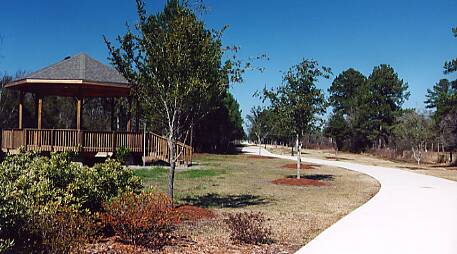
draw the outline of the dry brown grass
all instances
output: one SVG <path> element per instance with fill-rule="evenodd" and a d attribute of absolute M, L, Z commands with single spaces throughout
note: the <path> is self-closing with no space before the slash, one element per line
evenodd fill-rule
<path fill-rule="evenodd" d="M 338 152 L 336 155 L 334 150 L 315 150 L 303 149 L 303 157 L 326 159 L 343 161 L 347 161 L 351 162 L 377 166 L 395 167 L 401 169 L 411 171 L 417 173 L 434 176 L 450 180 L 457 181 L 457 167 L 448 167 L 442 164 L 430 164 L 424 163 L 420 165 L 414 163 L 399 161 L 393 161 L 375 157 L 374 155 L 368 154 L 355 154 L 343 152 Z M 274 146 L 268 146 L 267 149 L 274 153 L 291 155 L 291 149 L 286 147 Z"/>
<path fill-rule="evenodd" d="M 319 166 L 302 171 L 303 178 L 318 180 L 324 182 L 327 186 L 309 186 L 303 187 L 295 186 L 275 185 L 271 181 L 280 178 L 285 178 L 296 173 L 281 167 L 291 162 L 287 160 L 250 158 L 246 155 L 199 155 L 195 158 L 198 169 L 214 172 L 208 176 L 195 178 L 177 177 L 175 184 L 176 190 L 177 203 L 193 205 L 211 209 L 218 215 L 214 219 L 188 223 L 184 223 L 179 230 L 184 235 L 190 236 L 187 240 L 176 246 L 166 247 L 162 252 L 171 253 L 293 253 L 342 217 L 369 200 L 380 189 L 377 181 L 365 175 L 347 170 Z M 273 228 L 273 237 L 275 241 L 272 245 L 252 246 L 235 245 L 231 243 L 226 225 L 222 221 L 226 213 L 242 212 L 245 211 L 263 212 L 268 219 L 267 224 Z M 161 190 L 165 188 L 165 174 L 158 177 L 145 178 L 147 184 Z"/>

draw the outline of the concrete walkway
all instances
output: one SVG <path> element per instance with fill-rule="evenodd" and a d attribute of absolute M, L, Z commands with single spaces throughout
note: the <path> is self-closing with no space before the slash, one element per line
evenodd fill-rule
<path fill-rule="evenodd" d="M 457 182 L 430 176 L 418 174 L 394 168 L 363 165 L 354 163 L 306 158 L 302 158 L 303 162 L 338 167 L 360 172 L 369 175 L 378 180 L 381 185 L 380 191 L 369 201 L 340 220 L 322 233 L 297 252 L 301 254 L 428 254 L 457 254 Z M 273 154 L 263 149 L 260 154 L 284 159 L 295 160 L 295 158 L 290 156 Z M 244 147 L 243 152 L 258 154 L 259 147 Z"/>

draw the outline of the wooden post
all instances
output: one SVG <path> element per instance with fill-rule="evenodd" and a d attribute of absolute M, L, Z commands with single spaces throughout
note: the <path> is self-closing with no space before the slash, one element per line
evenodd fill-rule
<path fill-rule="evenodd" d="M 146 163 L 146 124 L 142 124 L 144 125 L 143 138 L 143 167 L 145 167 Z"/>
<path fill-rule="evenodd" d="M 132 116 L 131 112 L 132 106 L 132 98 L 130 97 L 128 97 L 128 112 L 127 119 L 128 117 L 127 128 L 127 132 L 131 132 L 132 130 Z"/>
<path fill-rule="evenodd" d="M 77 105 L 76 109 L 77 117 L 76 115 L 77 119 L 76 124 L 77 125 L 77 129 L 80 130 L 82 126 L 82 100 L 79 96 L 77 99 Z"/>
<path fill-rule="evenodd" d="M 114 154 L 116 152 L 117 144 L 117 138 L 116 133 L 114 130 L 112 133 L 112 153 Z"/>
<path fill-rule="evenodd" d="M 82 115 L 83 107 L 82 102 L 83 104 L 83 100 L 81 97 L 77 97 L 77 102 L 76 109 L 77 117 L 76 126 L 78 131 L 77 134 L 77 144 L 81 149 L 84 145 L 83 144 L 83 133 L 81 132 L 82 124 Z"/>
<path fill-rule="evenodd" d="M 41 95 L 36 95 L 38 96 L 37 103 L 37 129 L 42 129 L 42 104 L 43 100 Z"/>
<path fill-rule="evenodd" d="M 50 149 L 52 153 L 53 151 L 54 153 L 54 147 L 55 139 L 54 135 L 55 137 L 55 131 L 53 130 L 51 130 L 51 138 L 50 136 L 51 141 L 50 143 L 51 147 Z"/>
<path fill-rule="evenodd" d="M 23 112 L 24 96 L 24 92 L 21 91 L 20 93 L 19 102 L 19 109 L 18 107 L 19 115 L 19 123 L 18 125 L 19 129 L 23 129 Z"/>

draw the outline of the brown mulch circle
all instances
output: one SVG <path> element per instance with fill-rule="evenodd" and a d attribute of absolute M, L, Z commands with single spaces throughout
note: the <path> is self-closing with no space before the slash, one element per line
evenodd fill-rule
<path fill-rule="evenodd" d="M 318 180 L 308 179 L 300 178 L 302 179 L 290 178 L 284 178 L 282 179 L 277 179 L 273 181 L 272 182 L 272 183 L 281 185 L 300 186 L 326 186 L 327 184 L 323 182 Z"/>
<path fill-rule="evenodd" d="M 301 169 L 308 170 L 315 169 L 315 166 L 308 164 L 301 164 L 300 170 Z M 291 169 L 295 169 L 297 168 L 297 164 L 296 163 L 292 163 L 290 164 L 286 164 L 280 167 L 283 168 Z"/>
<path fill-rule="evenodd" d="M 211 219 L 216 217 L 215 213 L 212 211 L 208 209 L 203 208 L 189 205 L 184 205 L 176 207 L 176 212 L 177 210 L 180 214 L 183 221 L 196 221 L 206 219 Z"/>
<path fill-rule="evenodd" d="M 276 159 L 275 157 L 263 156 L 255 155 L 251 155 L 246 158 L 253 159 Z"/>

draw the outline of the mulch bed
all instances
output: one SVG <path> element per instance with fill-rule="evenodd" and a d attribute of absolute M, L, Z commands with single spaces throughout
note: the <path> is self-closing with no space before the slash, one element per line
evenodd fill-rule
<path fill-rule="evenodd" d="M 282 179 L 277 179 L 273 181 L 272 182 L 272 183 L 280 185 L 300 186 L 326 186 L 327 184 L 323 182 L 318 180 L 308 179 L 300 178 L 302 179 L 290 178 L 284 178 Z"/>
<path fill-rule="evenodd" d="M 180 213 L 182 221 L 196 221 L 206 219 L 211 219 L 216 217 L 215 213 L 212 211 L 208 209 L 203 208 L 189 205 L 184 205 L 176 207 L 176 210 Z"/>
<path fill-rule="evenodd" d="M 102 253 L 116 254 L 121 253 L 158 253 L 160 252 L 145 248 L 147 247 L 136 246 L 122 242 L 118 236 L 113 237 L 105 238 L 96 243 L 90 244 L 85 247 L 82 252 L 85 253 L 97 254 Z M 181 220 L 189 222 L 195 222 L 203 220 L 216 218 L 216 214 L 211 210 L 195 206 L 189 205 L 176 206 L 175 210 L 179 212 L 181 216 Z M 190 247 L 195 244 L 186 237 L 178 237 L 172 240 L 173 241 L 168 248 L 179 250 L 190 243 L 192 243 Z M 198 251 L 192 252 L 186 252 L 184 253 L 199 253 Z M 174 253 L 173 251 L 165 253 Z"/>
<path fill-rule="evenodd" d="M 276 159 L 275 157 L 263 156 L 255 155 L 251 155 L 246 158 L 253 159 Z"/>
<path fill-rule="evenodd" d="M 297 165 L 296 163 L 292 163 L 290 164 L 286 164 L 280 167 L 282 168 L 291 169 L 295 169 L 296 171 Z M 301 164 L 300 170 L 301 169 L 308 170 L 315 169 L 315 166 L 308 164 Z"/>
<path fill-rule="evenodd" d="M 81 251 L 81 253 L 90 254 L 107 254 L 130 253 L 151 253 L 151 251 L 144 247 L 127 244 L 121 242 L 119 237 L 115 236 L 113 237 L 105 238 L 96 243 L 89 244 L 84 247 Z"/>

